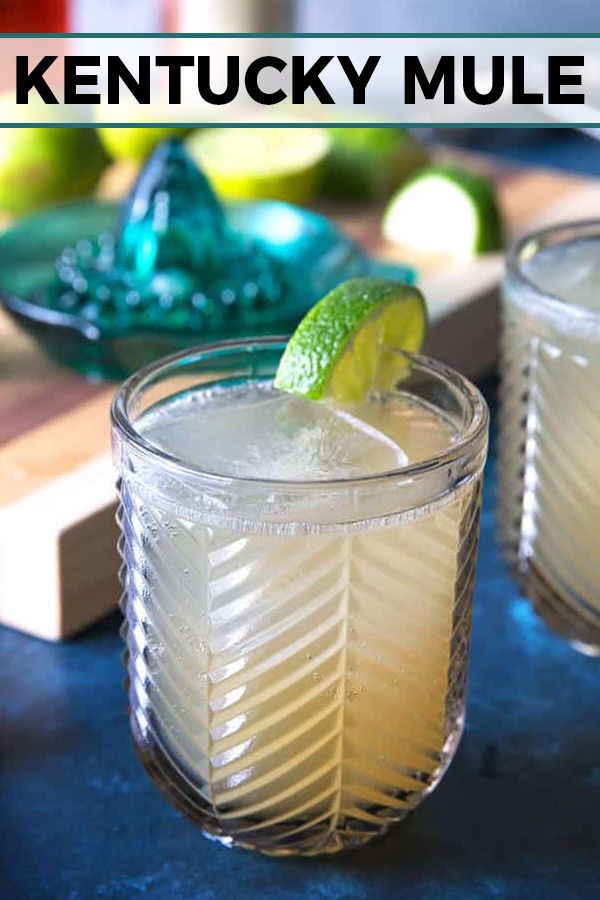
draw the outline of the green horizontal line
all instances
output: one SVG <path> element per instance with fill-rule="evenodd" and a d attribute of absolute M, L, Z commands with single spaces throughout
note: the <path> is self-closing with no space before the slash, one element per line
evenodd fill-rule
<path fill-rule="evenodd" d="M 100 38 L 104 39 L 137 38 L 143 39 L 154 38 L 203 38 L 216 39 L 239 38 L 330 38 L 357 39 L 402 38 L 406 39 L 417 38 L 477 38 L 482 39 L 505 38 L 600 38 L 600 33 L 574 33 L 534 32 L 464 33 L 442 32 L 376 33 L 307 33 L 299 32 L 287 33 L 283 32 L 189 33 L 155 32 L 129 33 L 103 33 L 55 32 L 50 33 L 3 33 L 0 37 L 9 39 L 18 38 L 46 39 L 51 38 Z"/>
<path fill-rule="evenodd" d="M 121 122 L 117 123 L 103 122 L 95 123 L 91 122 L 55 123 L 51 122 L 11 123 L 0 123 L 0 128 L 93 128 L 97 127 L 108 128 L 161 128 L 174 127 L 207 128 L 215 127 L 224 128 L 306 128 L 334 127 L 345 128 L 367 127 L 388 128 L 402 127 L 407 128 L 434 128 L 438 129 L 455 128 L 484 129 L 489 128 L 564 128 L 600 128 L 600 122 L 569 122 L 565 123 L 539 122 L 510 123 L 506 122 L 481 123 L 465 122 L 412 122 L 408 121 L 388 122 L 363 122 L 357 121 L 348 123 L 332 122 L 280 123 L 275 122 L 263 123 L 242 123 L 213 121 L 205 122 L 172 122 Z"/>

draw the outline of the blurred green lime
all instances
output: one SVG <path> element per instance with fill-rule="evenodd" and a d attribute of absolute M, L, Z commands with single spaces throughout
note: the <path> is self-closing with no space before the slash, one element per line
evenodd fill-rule
<path fill-rule="evenodd" d="M 349 128 L 331 127 L 329 131 L 332 143 L 330 153 L 327 159 L 322 191 L 331 198 L 352 201 L 381 199 L 387 196 L 405 180 L 428 161 L 427 151 L 403 129 L 374 127 L 355 127 Z"/>
<path fill-rule="evenodd" d="M 316 193 L 320 185 L 330 144 L 326 130 L 319 128 L 298 128 L 271 127 L 238 129 L 212 128 L 192 135 L 188 142 L 189 151 L 208 177 L 217 193 L 224 199 L 231 200 L 271 199 L 300 204 L 308 202 Z"/>
<path fill-rule="evenodd" d="M 21 215 L 54 203 L 66 201 L 90 194 L 97 185 L 100 175 L 108 161 L 93 128 L 56 128 L 25 127 L 0 129 L 0 209 L 12 215 Z"/>
<path fill-rule="evenodd" d="M 483 174 L 451 165 L 432 165 L 421 170 L 395 193 L 385 212 L 382 225 L 383 234 L 390 242 L 423 254 L 439 254 L 466 261 L 479 254 L 501 249 L 503 234 L 503 223 L 493 185 Z"/>
<path fill-rule="evenodd" d="M 172 138 L 182 138 L 189 132 L 190 128 L 168 127 L 156 127 L 127 126 L 123 127 L 98 127 L 98 134 L 103 145 L 110 157 L 115 160 L 127 160 L 142 163 L 161 141 Z"/>

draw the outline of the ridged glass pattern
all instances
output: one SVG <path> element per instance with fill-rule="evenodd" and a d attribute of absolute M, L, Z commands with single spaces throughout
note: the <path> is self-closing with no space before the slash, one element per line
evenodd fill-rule
<path fill-rule="evenodd" d="M 292 536 L 211 527 L 163 505 L 125 472 L 121 482 L 121 542 L 131 718 L 136 745 L 148 770 L 176 805 L 218 839 L 274 854 L 331 852 L 366 841 L 406 815 L 438 783 L 459 741 L 463 720 L 471 608 L 480 504 L 481 477 L 478 473 L 437 503 L 389 523 Z"/>
<path fill-rule="evenodd" d="M 598 526 L 600 511 L 600 352 L 584 341 L 563 339 L 542 326 L 535 330 L 532 318 L 508 298 L 505 302 L 502 347 L 502 375 L 499 452 L 499 494 L 498 501 L 500 534 L 506 557 L 520 579 L 524 589 L 550 624 L 589 651 L 600 648 L 600 554 L 598 550 Z"/>

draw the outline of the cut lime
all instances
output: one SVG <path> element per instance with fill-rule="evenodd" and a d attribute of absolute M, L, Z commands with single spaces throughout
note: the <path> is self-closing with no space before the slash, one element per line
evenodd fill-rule
<path fill-rule="evenodd" d="M 432 166 L 422 170 L 401 187 L 390 202 L 383 219 L 383 234 L 389 241 L 419 253 L 448 255 L 457 259 L 468 259 L 478 254 L 499 249 L 502 242 L 502 228 L 501 217 L 492 185 L 483 175 L 451 166 Z"/>
<path fill-rule="evenodd" d="M 352 279 L 341 284 L 317 303 L 305 316 L 290 339 L 279 364 L 274 384 L 278 389 L 317 400 L 329 395 L 337 401 L 350 403 L 363 401 L 371 390 L 383 391 L 392 387 L 406 369 L 406 359 L 396 350 L 419 351 L 426 333 L 426 313 L 424 300 L 417 288 L 395 281 L 367 277 Z"/>
<path fill-rule="evenodd" d="M 236 129 L 214 128 L 192 135 L 188 142 L 188 148 L 196 161 L 202 168 L 218 194 L 226 200 L 272 199 L 301 204 L 311 199 L 318 189 L 331 140 L 322 128 L 297 128 L 271 127 Z"/>
<path fill-rule="evenodd" d="M 403 129 L 374 127 L 337 128 L 332 127 L 329 131 L 332 143 L 331 150 L 327 158 L 325 174 L 323 181 L 323 192 L 334 199 L 359 201 L 386 197 L 418 169 L 428 162 L 426 150 Z"/>

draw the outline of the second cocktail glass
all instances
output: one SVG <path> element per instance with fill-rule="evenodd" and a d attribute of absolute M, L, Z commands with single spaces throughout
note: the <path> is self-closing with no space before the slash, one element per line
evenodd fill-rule
<path fill-rule="evenodd" d="M 424 358 L 405 356 L 406 375 L 396 390 L 352 410 L 330 411 L 326 406 L 275 391 L 271 382 L 285 343 L 266 339 L 214 346 L 168 358 L 132 377 L 118 393 L 112 410 L 115 457 L 121 480 L 121 514 L 131 722 L 135 743 L 148 772 L 168 796 L 211 837 L 274 855 L 329 853 L 363 843 L 404 817 L 439 782 L 457 747 L 463 724 L 471 607 L 488 418 L 480 393 L 461 376 Z"/>
<path fill-rule="evenodd" d="M 585 653 L 600 654 L 600 548 L 597 537 L 600 520 L 600 245 L 600 222 L 584 222 L 551 228 L 523 239 L 509 257 L 504 302 L 501 406 L 499 519 L 501 540 L 507 558 L 524 589 L 547 622 Z"/>

